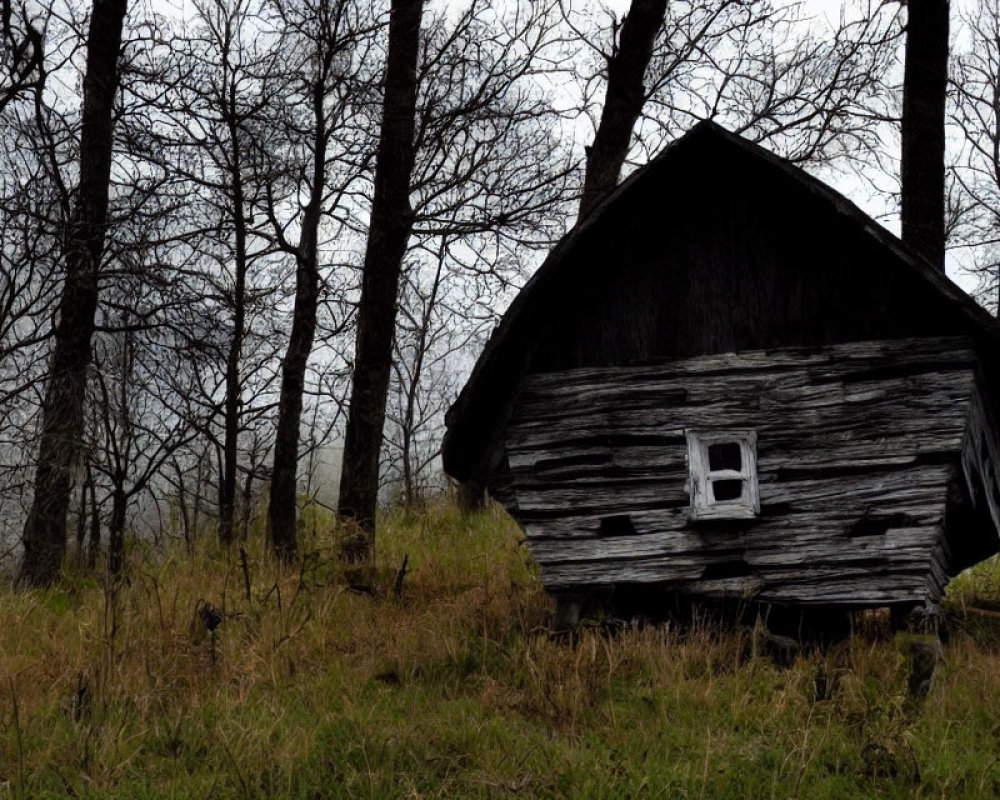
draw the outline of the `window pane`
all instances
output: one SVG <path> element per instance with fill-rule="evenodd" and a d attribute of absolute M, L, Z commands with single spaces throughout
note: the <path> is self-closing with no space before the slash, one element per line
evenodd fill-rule
<path fill-rule="evenodd" d="M 728 480 L 716 480 L 711 482 L 715 501 L 718 502 L 730 500 L 735 500 L 741 498 L 743 490 L 743 480 L 738 480 L 730 479 Z"/>
<path fill-rule="evenodd" d="M 710 471 L 725 470 L 742 471 L 741 449 L 738 442 L 726 442 L 708 445 L 709 463 Z"/>

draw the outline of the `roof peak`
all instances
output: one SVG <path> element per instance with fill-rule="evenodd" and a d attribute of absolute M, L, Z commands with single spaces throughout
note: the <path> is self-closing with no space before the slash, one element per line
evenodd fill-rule
<path fill-rule="evenodd" d="M 509 307 L 480 356 L 467 383 L 447 415 L 448 430 L 443 447 L 446 471 L 464 480 L 475 472 L 478 461 L 488 449 L 492 427 L 508 407 L 527 359 L 522 351 L 532 339 L 529 330 L 535 307 L 551 285 L 561 279 L 563 262 L 615 211 L 635 189 L 662 176 L 668 184 L 672 169 L 698 170 L 697 163 L 711 164 L 718 157 L 717 143 L 735 158 L 754 162 L 771 171 L 767 178 L 776 190 L 779 182 L 814 196 L 833 215 L 841 217 L 883 248 L 886 257 L 902 262 L 914 280 L 928 285 L 943 299 L 962 312 L 970 331 L 996 345 L 1000 343 L 1000 329 L 995 321 L 931 263 L 920 257 L 843 195 L 788 160 L 710 120 L 701 120 L 663 149 L 649 163 L 635 170 L 558 242 Z"/>

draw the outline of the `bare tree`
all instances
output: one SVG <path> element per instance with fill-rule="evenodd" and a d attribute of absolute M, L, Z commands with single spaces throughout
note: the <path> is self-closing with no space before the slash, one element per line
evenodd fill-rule
<path fill-rule="evenodd" d="M 154 480 L 173 453 L 184 446 L 194 437 L 196 429 L 189 409 L 183 407 L 185 398 L 172 395 L 171 383 L 159 379 L 165 367 L 172 368 L 175 374 L 183 368 L 176 359 L 176 352 L 156 329 L 136 328 L 128 312 L 121 312 L 116 328 L 99 337 L 94 359 L 92 444 L 89 451 L 90 467 L 105 478 L 110 488 L 111 509 L 108 527 L 108 572 L 118 577 L 124 569 L 125 533 L 129 504 L 139 495 L 152 489 Z"/>
<path fill-rule="evenodd" d="M 393 392 L 387 411 L 386 459 L 391 466 L 382 470 L 398 478 L 402 492 L 402 501 L 408 507 L 416 506 L 422 499 L 428 470 L 438 457 L 444 415 L 455 389 L 455 375 L 447 361 L 463 341 L 457 338 L 443 314 L 448 314 L 444 301 L 447 251 L 447 237 L 440 237 L 437 250 L 424 269 L 421 258 L 404 275 L 394 347 L 392 386 Z"/>
<path fill-rule="evenodd" d="M 94 0 L 88 36 L 79 162 L 79 177 L 74 212 L 65 239 L 64 260 L 65 277 L 55 330 L 54 345 L 45 398 L 38 461 L 34 483 L 34 499 L 24 531 L 24 554 L 19 573 L 20 584 L 33 586 L 49 584 L 57 577 L 66 548 L 66 520 L 72 485 L 72 471 L 78 459 L 83 428 L 83 396 L 98 297 L 98 277 L 104 245 L 113 137 L 113 103 L 118 84 L 118 60 L 127 0 Z"/>
<path fill-rule="evenodd" d="M 296 276 L 292 324 L 283 364 L 269 503 L 269 532 L 274 553 L 281 561 L 290 562 L 296 555 L 297 470 L 306 369 L 315 336 L 320 295 L 320 251 L 323 221 L 328 221 L 365 171 L 370 151 L 365 101 L 367 93 L 365 65 L 373 34 L 378 26 L 367 16 L 365 4 L 346 0 L 275 4 L 287 39 L 286 53 L 301 53 L 291 72 L 302 77 L 293 83 L 287 98 L 290 107 L 308 108 L 308 114 L 293 115 L 287 128 L 291 147 L 300 139 L 302 160 L 291 202 L 306 198 L 296 214 L 279 219 L 278 204 L 272 199 L 267 208 L 277 248 L 293 256 Z M 297 242 L 286 232 L 297 227 Z M 331 174 L 339 163 L 336 178 Z"/>
<path fill-rule="evenodd" d="M 267 267 L 273 264 L 273 247 L 253 223 L 266 203 L 266 184 L 276 179 L 277 133 L 269 125 L 288 79 L 281 66 L 283 55 L 267 22 L 265 3 L 254 0 L 205 0 L 194 5 L 195 17 L 187 22 L 189 33 L 169 40 L 169 52 L 144 83 L 131 88 L 151 109 L 157 124 L 148 134 L 147 151 L 158 150 L 163 167 L 187 188 L 186 214 L 176 216 L 176 250 L 187 250 L 180 274 L 190 290 L 186 322 L 188 346 L 203 352 L 200 386 L 202 401 L 220 420 L 221 433 L 214 424 L 202 433 L 217 446 L 222 457 L 218 477 L 218 536 L 225 546 L 234 541 L 242 439 L 255 417 L 267 411 L 273 402 L 267 391 L 273 378 L 273 334 L 271 316 L 280 294 Z"/>
<path fill-rule="evenodd" d="M 585 217 L 600 200 L 615 188 L 632 139 L 633 129 L 647 98 L 647 91 L 643 83 L 653 52 L 654 42 L 663 23 L 667 4 L 666 0 L 633 0 L 620 28 L 620 33 L 611 52 L 605 55 L 607 80 L 605 96 L 599 124 L 592 144 L 587 151 L 586 169 L 579 213 L 580 218 Z"/>
<path fill-rule="evenodd" d="M 3 195 L 0 199 L 0 236 L 4 244 L 0 251 L 0 364 L 4 365 L 0 379 L 0 419 L 9 420 L 10 425 L 0 424 L 0 431 L 22 426 L 7 417 L 11 414 L 18 416 L 23 412 L 26 398 L 32 405 L 46 370 L 45 357 L 58 295 L 58 266 L 60 258 L 60 194 L 49 180 L 45 166 L 24 144 L 34 144 L 35 140 L 16 131 L 10 137 L 12 148 L 6 155 L 3 171 L 12 178 L 3 181 Z"/>
<path fill-rule="evenodd" d="M 972 251 L 974 265 L 991 307 L 1000 308 L 1000 167 L 1000 1 L 984 0 L 959 16 L 963 35 L 957 40 L 964 44 L 955 57 L 950 85 L 954 100 L 949 119 L 959 133 L 960 150 L 952 170 L 956 186 L 950 204 L 953 211 L 949 242 Z"/>
<path fill-rule="evenodd" d="M 373 196 L 358 311 L 356 349 L 349 413 L 346 430 L 338 512 L 342 517 L 356 521 L 361 535 L 348 543 L 344 554 L 353 561 L 368 558 L 374 538 L 378 485 L 378 469 L 387 397 L 399 275 L 414 220 L 410 203 L 410 184 L 415 155 L 414 138 L 418 78 L 417 71 L 423 0 L 392 0 L 385 71 L 382 119 L 377 153 Z"/>
<path fill-rule="evenodd" d="M 444 236 L 451 259 L 468 247 L 485 255 L 470 268 L 477 274 L 488 272 L 499 281 L 507 280 L 495 268 L 505 254 L 522 247 L 541 249 L 554 243 L 565 230 L 565 214 L 576 172 L 551 94 L 540 87 L 542 81 L 561 74 L 553 65 L 562 43 L 553 5 L 536 2 L 515 6 L 509 17 L 485 3 L 472 1 L 456 19 L 437 14 L 426 21 L 417 106 L 416 153 L 411 188 L 416 245 L 435 254 L 440 246 L 431 240 Z"/>
<path fill-rule="evenodd" d="M 433 15 L 424 22 L 424 44 L 417 69 L 414 138 L 416 144 L 408 200 L 412 228 L 407 237 L 410 247 L 435 252 L 437 238 L 446 237 L 449 262 L 455 267 L 465 263 L 471 283 L 510 287 L 511 275 L 502 276 L 497 264 L 517 263 L 516 273 L 523 275 L 524 261 L 507 258 L 513 249 L 551 244 L 563 231 L 563 212 L 572 166 L 554 128 L 556 120 L 550 96 L 539 88 L 539 73 L 554 70 L 557 16 L 553 4 L 522 3 L 504 10 L 482 2 L 470 2 L 458 15 Z M 363 536 L 348 545 L 352 554 L 367 555 L 371 548 L 378 483 L 377 465 L 367 461 L 360 469 L 349 417 L 341 486 L 341 512 L 362 523 Z M 376 452 L 382 445 L 386 392 L 380 389 L 376 427 L 368 427 L 365 439 Z M 383 325 L 395 327 L 399 285 L 398 278 L 386 293 Z M 382 341 L 386 346 L 380 380 L 391 380 L 392 329 L 386 328 Z M 365 337 L 364 302 L 359 310 L 359 355 Z M 354 399 L 366 383 L 355 385 L 349 415 L 355 414 Z M 441 297 L 453 294 L 458 288 L 453 281 Z M 365 505 L 362 514 L 354 511 L 362 497 Z M 465 313 L 476 314 L 475 299 Z M 447 276 L 457 276 L 458 270 L 448 269 Z"/>
<path fill-rule="evenodd" d="M 949 21 L 949 0 L 908 0 L 908 12 L 903 97 L 901 169 L 901 206 L 902 240 L 944 272 L 945 246 L 945 110 L 948 63 Z"/>
<path fill-rule="evenodd" d="M 668 4 L 659 36 L 655 39 L 642 84 L 640 112 L 635 119 L 625 163 L 642 164 L 700 119 L 711 119 L 752 140 L 764 143 L 793 161 L 817 163 L 836 159 L 861 161 L 880 146 L 880 127 L 890 114 L 891 92 L 884 79 L 895 58 L 899 27 L 896 20 L 898 4 L 878 1 L 826 25 L 807 18 L 794 6 L 775 6 L 768 0 L 729 0 L 710 4 L 699 0 L 680 0 Z M 612 106 L 612 65 L 624 58 L 628 17 L 621 23 L 612 15 L 610 25 L 600 26 L 588 15 L 566 14 L 590 58 L 580 59 L 581 111 L 592 119 L 596 138 L 587 160 L 598 158 L 597 138 L 606 115 L 619 116 L 619 102 Z M 606 94 L 603 106 L 593 101 L 602 85 Z M 627 106 L 635 109 L 634 95 Z"/>
<path fill-rule="evenodd" d="M 15 98 L 29 90 L 38 89 L 44 84 L 45 50 L 43 39 L 44 25 L 35 18 L 35 14 L 41 15 L 42 11 L 32 12 L 24 2 L 16 3 L 11 0 L 0 0 L 0 98 L 0 112 Z"/>
<path fill-rule="evenodd" d="M 205 20 L 219 58 L 218 82 L 210 90 L 208 101 L 221 110 L 225 151 L 223 180 L 229 191 L 229 221 L 232 225 L 234 268 L 232 292 L 232 331 L 226 362 L 224 421 L 224 460 L 219 493 L 219 539 L 224 544 L 232 543 L 236 491 L 240 410 L 243 387 L 241 383 L 241 363 L 246 324 L 247 272 L 251 263 L 247 217 L 250 203 L 247 197 L 245 169 L 247 135 L 244 126 L 259 110 L 265 99 L 258 96 L 256 102 L 246 103 L 245 37 L 252 35 L 243 29 L 249 16 L 238 2 L 232 6 L 216 4 L 210 17 Z"/>
<path fill-rule="evenodd" d="M 0 538 L 10 540 L 23 533 L 24 514 L 33 494 L 29 466 L 37 456 L 35 438 L 29 434 L 38 428 L 51 352 L 52 329 L 61 290 L 65 236 L 73 211 L 68 175 L 77 169 L 79 137 L 79 107 L 63 90 L 66 81 L 80 78 L 74 66 L 84 43 L 84 21 L 76 17 L 77 4 L 56 2 L 46 7 L 4 4 L 4 37 L 0 47 L 0 71 L 10 70 L 0 82 L 0 124 L 4 131 L 4 147 L 0 152 L 0 327 L 0 500 L 5 529 Z"/>
<path fill-rule="evenodd" d="M 193 448 L 183 448 L 173 454 L 169 462 L 169 471 L 164 477 L 166 484 L 176 500 L 181 534 L 186 547 L 190 551 L 196 538 L 200 534 L 201 512 L 207 501 L 206 490 L 206 464 L 209 460 L 204 451 Z"/>

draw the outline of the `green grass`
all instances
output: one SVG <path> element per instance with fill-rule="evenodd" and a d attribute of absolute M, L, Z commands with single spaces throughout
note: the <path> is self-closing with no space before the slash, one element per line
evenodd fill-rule
<path fill-rule="evenodd" d="M 665 627 L 585 628 L 575 642 L 551 640 L 547 626 L 551 609 L 512 522 L 495 511 L 465 520 L 445 505 L 417 514 L 396 513 L 383 520 L 379 535 L 379 597 L 347 590 L 335 556 L 336 535 L 327 522 L 305 540 L 303 567 L 283 572 L 258 548 L 247 548 L 251 593 L 247 599 L 239 558 L 204 543 L 193 553 L 133 554 L 129 583 L 115 595 L 94 579 L 69 573 L 61 587 L 43 593 L 0 592 L 0 797 L 181 798 L 526 798 L 830 798 L 993 797 L 1000 793 L 1000 620 L 990 609 L 1000 598 L 1000 567 L 993 561 L 954 582 L 948 603 L 953 633 L 926 701 L 906 696 L 906 663 L 900 641 L 861 632 L 824 655 L 809 654 L 784 671 L 757 655 L 759 632 L 747 629 L 734 634 L 706 628 L 681 633 Z M 212 638 L 195 613 L 203 601 L 222 609 L 226 618 Z M 409 568 L 400 599 L 388 590 L 405 554 Z M 815 700 L 815 680 L 821 671 L 832 687 L 826 699 Z"/>

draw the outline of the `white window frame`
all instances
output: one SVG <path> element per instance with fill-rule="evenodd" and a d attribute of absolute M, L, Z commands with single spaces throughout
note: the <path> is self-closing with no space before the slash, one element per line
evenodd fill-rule
<path fill-rule="evenodd" d="M 711 519 L 745 519 L 757 517 L 760 507 L 756 457 L 756 431 L 707 431 L 687 430 L 686 434 L 688 451 L 689 481 L 688 488 L 691 500 L 691 518 L 696 520 Z M 741 459 L 741 470 L 712 470 L 710 466 L 709 447 L 718 444 L 739 444 Z M 743 483 L 740 497 L 721 501 L 715 500 L 712 482 L 719 480 L 739 480 Z"/>

